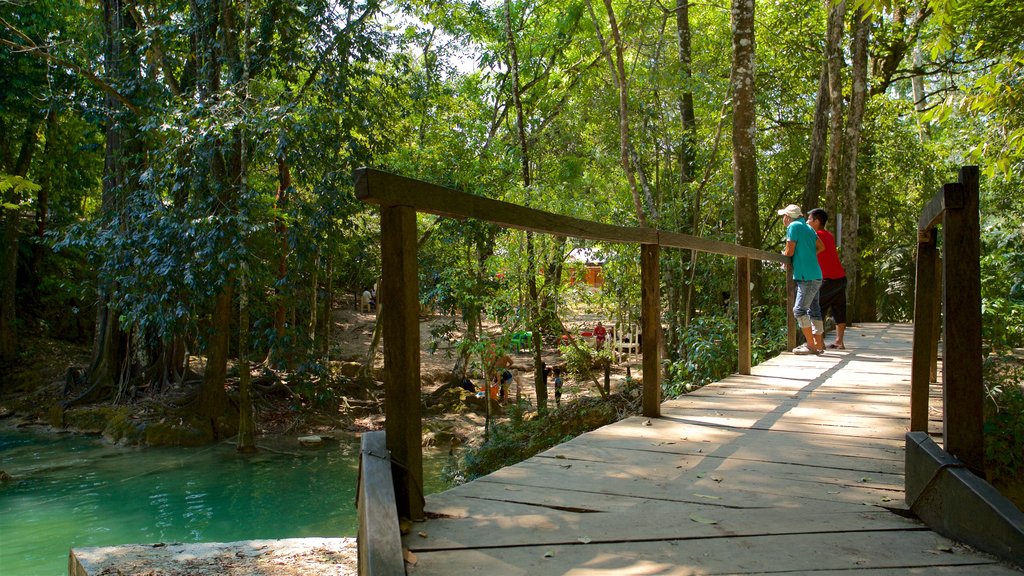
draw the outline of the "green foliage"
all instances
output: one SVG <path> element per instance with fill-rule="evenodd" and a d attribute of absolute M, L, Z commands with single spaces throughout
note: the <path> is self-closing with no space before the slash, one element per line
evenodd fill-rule
<path fill-rule="evenodd" d="M 584 342 L 577 340 L 575 344 L 571 343 L 560 344 L 559 350 L 568 374 L 578 382 L 590 382 L 594 377 L 595 368 L 613 364 L 613 353 L 610 347 L 606 345 L 602 350 L 598 350 L 594 347 Z"/>
<path fill-rule="evenodd" d="M 513 415 L 508 422 L 494 426 L 487 441 L 478 448 L 468 449 L 446 466 L 442 473 L 447 482 L 458 484 L 473 480 L 506 466 L 520 462 L 556 445 L 567 441 L 583 433 L 617 421 L 619 417 L 615 404 L 590 397 L 582 397 L 575 402 L 568 402 L 559 407 L 529 419 L 525 418 L 512 407 Z"/>
<path fill-rule="evenodd" d="M 985 407 L 985 444 L 986 462 L 990 478 L 998 482 L 1015 484 L 1017 491 L 1021 490 L 1024 477 L 1024 360 L 1011 356 L 989 356 L 984 363 L 984 379 L 987 393 Z"/>
<path fill-rule="evenodd" d="M 737 344 L 735 319 L 729 316 L 713 315 L 700 315 L 690 321 L 689 326 L 681 330 L 680 345 L 683 349 L 678 351 L 679 360 L 669 364 L 666 378 L 663 384 L 666 395 L 672 397 L 698 388 L 734 372 L 736 368 L 737 354 Z"/>
<path fill-rule="evenodd" d="M 1024 230 L 1019 221 L 1012 221 L 1003 216 L 992 216 L 987 218 L 982 227 L 982 248 L 981 272 L 983 335 L 988 345 L 994 349 L 1002 349 L 1024 346 Z"/>

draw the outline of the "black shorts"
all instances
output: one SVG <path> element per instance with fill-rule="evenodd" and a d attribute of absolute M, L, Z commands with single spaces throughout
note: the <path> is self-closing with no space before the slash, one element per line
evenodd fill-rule
<path fill-rule="evenodd" d="M 846 293 L 847 279 L 844 277 L 837 279 L 824 279 L 819 292 L 819 302 L 823 319 L 830 309 L 833 318 L 836 324 L 846 324 Z"/>

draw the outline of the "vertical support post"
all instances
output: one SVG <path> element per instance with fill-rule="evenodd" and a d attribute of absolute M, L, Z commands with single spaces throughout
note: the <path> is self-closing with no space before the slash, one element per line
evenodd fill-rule
<path fill-rule="evenodd" d="M 942 313 L 943 278 L 941 258 L 937 248 L 932 261 L 933 271 L 933 276 L 935 279 L 933 290 L 936 304 L 933 308 L 933 324 L 932 339 L 930 343 L 930 348 L 929 381 L 932 383 L 938 382 L 938 351 L 940 338 L 943 332 L 943 326 L 941 317 Z"/>
<path fill-rule="evenodd" d="M 660 246 L 656 244 L 642 244 L 641 249 L 641 306 L 642 346 L 643 389 L 642 408 L 643 415 L 649 417 L 660 417 L 660 382 L 661 370 L 659 357 L 661 332 L 660 281 L 659 259 L 660 255 Z"/>
<path fill-rule="evenodd" d="M 750 260 L 746 257 L 738 257 L 736 261 L 737 295 L 738 310 L 737 323 L 738 357 L 738 374 L 747 375 L 751 374 L 752 351 L 751 328 L 751 302 L 750 279 Z"/>
<path fill-rule="evenodd" d="M 384 206 L 381 210 L 381 256 L 382 260 L 381 301 L 385 304 L 378 309 L 382 317 L 385 394 L 385 426 L 387 446 L 393 462 L 393 475 L 398 516 L 421 521 L 424 517 L 422 451 L 419 329 L 418 320 L 418 278 L 416 212 L 411 206 Z"/>
<path fill-rule="evenodd" d="M 796 291 L 796 285 L 793 276 L 793 264 L 790 262 L 785 264 L 786 284 L 786 305 L 787 327 L 787 349 L 791 350 L 797 346 L 797 330 L 796 321 L 792 311 L 795 305 Z"/>
<path fill-rule="evenodd" d="M 932 344 L 937 333 L 935 318 L 938 307 L 935 288 L 936 278 L 937 231 L 933 228 L 925 231 L 919 231 L 917 254 L 911 380 L 911 416 L 910 431 L 928 431 L 929 386 L 931 381 L 932 355 Z"/>
<path fill-rule="evenodd" d="M 959 184 L 944 184 L 945 207 L 943 225 L 944 240 L 943 249 L 944 282 L 943 315 L 945 323 L 943 365 L 944 415 L 944 447 L 946 451 L 961 460 L 976 474 L 984 478 L 982 352 L 980 275 L 980 239 L 978 169 L 975 165 L 961 168 Z"/>

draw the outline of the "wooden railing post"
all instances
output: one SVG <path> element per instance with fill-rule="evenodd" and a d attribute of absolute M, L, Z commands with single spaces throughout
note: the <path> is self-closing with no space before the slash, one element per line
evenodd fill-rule
<path fill-rule="evenodd" d="M 790 262 L 785 264 L 786 286 L 786 310 L 785 310 L 787 321 L 787 350 L 793 350 L 797 345 L 797 330 L 796 321 L 792 311 L 795 305 L 796 285 L 793 276 L 793 264 Z"/>
<path fill-rule="evenodd" d="M 983 410 L 982 353 L 980 274 L 980 235 L 978 169 L 975 165 L 961 168 L 959 183 L 944 185 L 945 207 L 943 219 L 943 257 L 944 279 L 943 316 L 945 325 L 943 364 L 944 416 L 944 449 L 963 462 L 976 474 L 984 478 Z"/>
<path fill-rule="evenodd" d="M 751 374 L 752 347 L 751 332 L 751 298 L 750 275 L 750 260 L 745 257 L 739 257 L 736 261 L 737 295 L 738 310 L 737 323 L 738 357 L 738 374 L 747 375 Z"/>
<path fill-rule="evenodd" d="M 942 317 L 941 319 L 942 309 L 943 281 L 942 266 L 940 254 L 937 249 L 933 258 L 933 278 L 935 279 L 933 291 L 933 295 L 935 304 L 932 310 L 932 323 L 933 329 L 929 352 L 929 381 L 932 383 L 938 382 L 938 351 L 940 338 L 943 332 Z"/>
<path fill-rule="evenodd" d="M 660 278 L 659 264 L 660 248 L 659 244 L 641 244 L 641 306 L 643 387 L 642 410 L 643 416 L 660 417 L 661 369 L 659 356 L 661 333 Z"/>
<path fill-rule="evenodd" d="M 382 264 L 381 299 L 384 304 L 381 308 L 383 337 L 385 400 L 385 425 L 387 446 L 394 464 L 393 473 L 398 516 L 420 521 L 424 517 L 420 380 L 420 349 L 416 213 L 414 208 L 407 206 L 383 206 L 381 210 L 381 252 Z"/>
<path fill-rule="evenodd" d="M 911 379 L 911 416 L 910 431 L 928 431 L 928 413 L 929 387 L 931 380 L 931 347 L 937 333 L 937 328 L 934 322 L 938 305 L 935 288 L 936 279 L 937 235 L 936 228 L 925 231 L 919 231 L 916 270 L 912 368 Z"/>

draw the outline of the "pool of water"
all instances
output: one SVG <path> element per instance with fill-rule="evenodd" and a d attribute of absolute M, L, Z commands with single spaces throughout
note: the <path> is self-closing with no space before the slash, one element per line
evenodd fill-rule
<path fill-rule="evenodd" d="M 264 451 L 255 455 L 239 455 L 230 444 L 199 448 L 129 448 L 108 445 L 98 438 L 13 429 L 0 431 L 0 468 L 15 479 L 0 485 L 0 576 L 65 576 L 69 548 L 139 543 L 174 542 L 212 542 L 318 536 L 327 537 L 355 536 L 357 529 L 355 503 L 359 445 L 355 437 L 315 450 L 301 450 L 295 456 Z M 444 454 L 425 454 L 426 492 L 435 492 L 444 488 L 438 479 Z"/>

